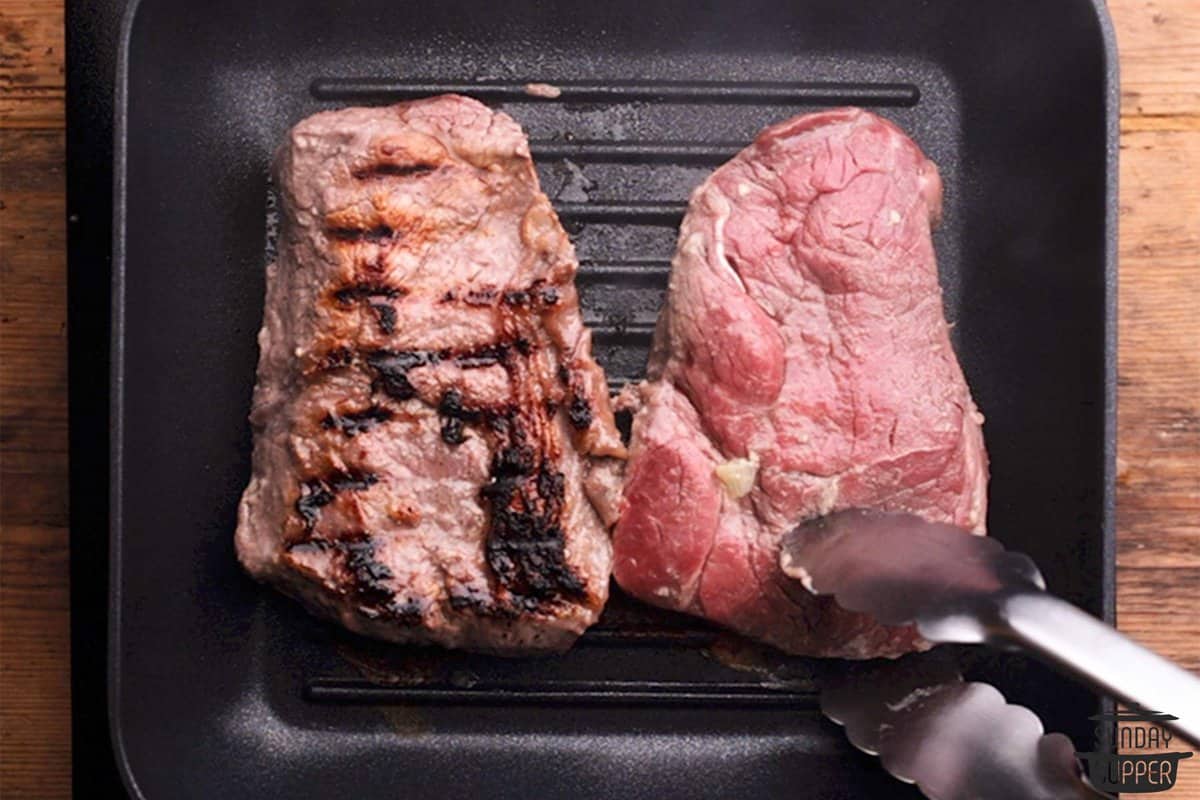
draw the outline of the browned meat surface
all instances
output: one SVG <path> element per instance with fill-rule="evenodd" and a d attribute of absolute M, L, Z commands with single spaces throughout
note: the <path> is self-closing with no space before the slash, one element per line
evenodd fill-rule
<path fill-rule="evenodd" d="M 235 544 L 245 569 L 303 602 L 310 610 L 369 636 L 510 654 L 564 649 L 598 617 L 607 597 L 612 554 L 608 535 L 624 450 L 614 426 L 603 373 L 591 357 L 591 338 L 581 321 L 574 281 L 577 258 L 537 180 L 524 134 L 512 119 L 464 97 L 445 96 L 384 108 L 355 108 L 317 114 L 296 125 L 280 152 L 276 169 L 284 215 L 278 261 L 268 269 L 261 353 L 251 418 L 255 434 L 253 473 L 242 500 Z"/>
<path fill-rule="evenodd" d="M 641 408 L 635 418 L 622 515 L 614 535 L 615 575 L 622 588 L 650 603 L 699 615 L 795 653 L 859 658 L 898 654 L 921 644 L 911 629 L 889 630 L 810 595 L 778 567 L 781 536 L 804 519 L 853 506 L 905 511 L 984 532 L 987 470 L 979 416 L 951 347 L 929 228 L 941 210 L 941 183 L 935 167 L 899 128 L 865 111 L 845 109 L 795 118 L 766 129 L 751 146 L 715 172 L 693 195 L 674 259 L 667 308 L 660 320 Z"/>

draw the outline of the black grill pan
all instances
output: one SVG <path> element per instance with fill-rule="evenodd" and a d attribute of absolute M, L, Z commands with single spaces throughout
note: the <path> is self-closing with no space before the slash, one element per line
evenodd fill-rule
<path fill-rule="evenodd" d="M 765 125 L 800 112 L 841 104 L 865 105 L 901 124 L 940 166 L 946 185 L 945 217 L 935 239 L 956 346 L 986 422 L 993 471 L 989 528 L 1009 546 L 1032 554 L 1055 592 L 1111 620 L 1116 82 L 1113 42 L 1106 11 L 1090 0 L 978 4 L 953 1 L 814 0 L 527 2 L 185 2 L 146 1 L 70 8 L 71 373 L 76 787 L 80 796 L 95 796 L 113 761 L 132 795 L 149 798 L 910 797 L 916 792 L 893 782 L 816 713 L 813 670 L 832 666 L 760 652 L 702 624 L 615 598 L 603 622 L 562 658 L 507 660 L 366 642 L 320 622 L 240 573 L 232 549 L 236 504 L 249 472 L 248 410 L 271 229 L 269 162 L 287 127 L 316 110 L 458 91 L 503 108 L 527 129 L 543 181 L 579 249 L 584 312 L 614 387 L 640 376 L 689 190 Z M 1097 698 L 1033 662 L 962 652 L 971 675 L 994 683 L 1087 749 Z M 560 87 L 557 99 L 532 97 L 523 88 L 535 80 Z"/>

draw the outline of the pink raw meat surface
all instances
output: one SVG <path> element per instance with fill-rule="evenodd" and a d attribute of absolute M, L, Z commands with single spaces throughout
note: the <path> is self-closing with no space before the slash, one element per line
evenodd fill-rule
<path fill-rule="evenodd" d="M 646 383 L 641 386 L 619 524 L 614 533 L 615 576 L 626 592 L 655 605 L 695 614 L 796 654 L 858 658 L 898 655 L 925 645 L 912 629 L 888 629 L 812 595 L 778 568 L 780 537 L 802 520 L 852 506 L 901 510 L 984 533 L 987 463 L 978 413 L 950 343 L 930 231 L 940 214 L 942 186 L 935 166 L 905 134 L 888 121 L 856 108 L 799 116 L 771 127 L 694 191 L 680 234 L 666 307 L 658 325 Z M 733 460 L 752 478 L 745 493 L 719 479 L 717 467 Z"/>

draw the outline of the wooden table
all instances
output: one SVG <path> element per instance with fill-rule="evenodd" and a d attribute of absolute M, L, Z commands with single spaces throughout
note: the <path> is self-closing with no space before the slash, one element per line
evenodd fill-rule
<path fill-rule="evenodd" d="M 64 142 L 63 0 L 0 0 L 0 411 L 2 415 L 0 605 L 0 798 L 65 798 L 69 793 L 68 607 Z M 1118 528 L 1118 612 L 1120 628 L 1200 673 L 1200 510 L 1200 0 L 1110 0 L 1121 50 L 1122 84 L 1120 238 L 1120 366 Z M 1171 798 L 1200 800 L 1200 757 L 1186 762 Z"/>

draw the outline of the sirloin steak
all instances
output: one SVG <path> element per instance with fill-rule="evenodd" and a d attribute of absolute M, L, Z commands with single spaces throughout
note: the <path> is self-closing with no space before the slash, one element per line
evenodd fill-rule
<path fill-rule="evenodd" d="M 383 108 L 353 108 L 316 114 L 296 125 L 279 154 L 276 169 L 283 218 L 278 260 L 268 268 L 265 310 L 251 420 L 255 435 L 252 477 L 241 501 L 235 545 L 246 570 L 352 630 L 391 641 L 431 643 L 504 654 L 563 650 L 597 618 L 606 601 L 611 567 L 609 528 L 615 516 L 623 447 L 613 422 L 605 378 L 591 354 L 591 336 L 582 323 L 575 286 L 575 252 L 538 182 L 525 136 L 514 120 L 465 97 L 444 96 Z"/>
<path fill-rule="evenodd" d="M 673 263 L 667 306 L 660 319 L 634 425 L 621 516 L 614 534 L 614 575 L 623 588 L 646 602 L 702 616 L 796 654 L 859 658 L 896 655 L 923 645 L 912 629 L 886 629 L 810 594 L 782 574 L 778 565 L 781 536 L 804 519 L 853 506 L 905 511 L 984 533 L 986 458 L 978 414 L 950 343 L 929 229 L 940 213 L 942 187 L 935 165 L 895 125 L 859 109 L 842 109 L 795 118 L 767 129 L 693 193 Z"/>

